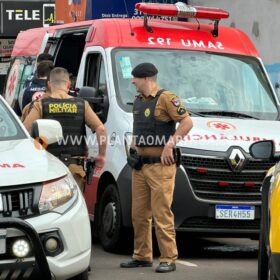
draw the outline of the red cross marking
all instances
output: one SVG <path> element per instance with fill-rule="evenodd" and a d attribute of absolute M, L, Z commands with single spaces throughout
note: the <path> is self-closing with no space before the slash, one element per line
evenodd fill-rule
<path fill-rule="evenodd" d="M 216 123 L 212 125 L 216 126 L 215 127 L 215 128 L 223 130 L 231 129 L 231 128 L 228 124 L 222 123 Z"/>
<path fill-rule="evenodd" d="M 14 91 L 15 87 L 16 77 L 17 79 L 16 75 L 16 71 L 14 70 L 11 76 L 9 84 L 8 89 L 9 96 L 11 96 L 12 92 Z"/>

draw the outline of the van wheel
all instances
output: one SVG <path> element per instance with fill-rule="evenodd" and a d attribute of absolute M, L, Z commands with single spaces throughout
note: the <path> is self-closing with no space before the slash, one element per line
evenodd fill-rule
<path fill-rule="evenodd" d="M 111 184 L 106 187 L 101 197 L 100 204 L 100 208 L 98 220 L 98 229 L 99 239 L 104 250 L 112 252 L 116 251 L 119 247 L 121 242 L 121 225 L 122 221 L 121 214 L 121 210 L 119 194 L 115 185 Z"/>

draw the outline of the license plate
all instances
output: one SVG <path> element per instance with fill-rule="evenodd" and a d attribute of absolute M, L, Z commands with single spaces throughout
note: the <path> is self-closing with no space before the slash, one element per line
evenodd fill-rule
<path fill-rule="evenodd" d="M 7 230 L 5 229 L 0 229 L 0 254 L 5 254 L 6 252 L 6 240 Z"/>
<path fill-rule="evenodd" d="M 215 208 L 215 217 L 216 219 L 235 220 L 254 220 L 255 216 L 255 206 L 250 206 L 224 205 L 216 205 Z"/>

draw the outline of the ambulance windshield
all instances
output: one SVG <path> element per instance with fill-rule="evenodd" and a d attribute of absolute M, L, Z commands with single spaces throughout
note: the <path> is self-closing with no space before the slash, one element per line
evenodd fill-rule
<path fill-rule="evenodd" d="M 6 105 L 2 101 L 0 98 L 0 141 L 4 141 L 16 139 L 21 139 L 26 138 L 26 137 L 23 131 L 20 127 L 18 123 L 20 121 L 16 121 L 16 120 L 9 111 L 6 107 Z"/>
<path fill-rule="evenodd" d="M 239 116 L 247 116 L 258 119 L 269 120 L 277 120 L 278 112 L 272 90 L 269 85 L 266 77 L 257 59 L 250 57 L 202 52 L 174 50 L 136 49 L 115 49 L 113 54 L 115 77 L 115 85 L 119 103 L 126 111 L 131 111 L 134 98 L 137 93 L 134 87 L 131 83 L 131 70 L 138 64 L 144 62 L 150 62 L 156 65 L 159 71 L 158 76 L 158 84 L 163 88 L 171 91 L 180 97 L 190 111 L 202 113 L 211 112 L 210 116 L 215 116 L 215 112 L 223 112 L 223 116 L 238 118 L 238 114 L 226 114 L 231 112 L 240 113 Z"/>

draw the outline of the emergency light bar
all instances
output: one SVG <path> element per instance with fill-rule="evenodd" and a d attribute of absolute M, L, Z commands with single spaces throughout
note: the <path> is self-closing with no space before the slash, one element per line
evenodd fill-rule
<path fill-rule="evenodd" d="M 145 26 L 150 33 L 151 29 L 147 25 L 147 15 L 162 16 L 168 16 L 180 18 L 190 18 L 203 19 L 207 19 L 215 21 L 215 25 L 212 34 L 217 37 L 218 33 L 218 22 L 222 19 L 229 17 L 229 13 L 226 11 L 218 8 L 195 6 L 188 5 L 182 2 L 178 2 L 175 4 L 169 4 L 147 3 L 136 3 L 135 8 L 144 14 Z"/>
<path fill-rule="evenodd" d="M 175 4 L 167 4 L 145 3 L 136 3 L 135 8 L 140 11 L 144 14 L 150 15 L 165 16 L 169 16 L 183 18 L 198 18 L 203 19 L 218 20 L 230 17 L 228 12 L 218 8 L 213 8 L 197 6 L 191 6 L 186 4 L 182 2 L 178 2 Z"/>

